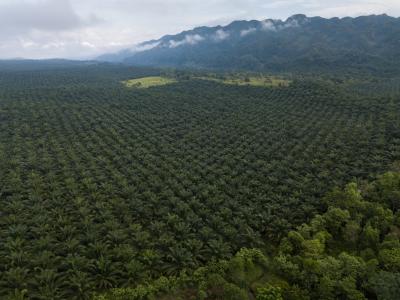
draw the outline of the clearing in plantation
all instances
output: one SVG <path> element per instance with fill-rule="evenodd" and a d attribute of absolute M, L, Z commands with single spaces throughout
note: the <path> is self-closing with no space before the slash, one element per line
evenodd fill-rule
<path fill-rule="evenodd" d="M 170 84 L 178 82 L 174 78 L 170 78 L 161 76 L 152 76 L 150 77 L 146 77 L 134 79 L 123 81 L 124 85 L 130 88 L 134 87 L 135 88 L 148 88 L 157 86 L 161 86 Z"/>
<path fill-rule="evenodd" d="M 291 81 L 286 79 L 280 78 L 275 76 L 259 75 L 233 74 L 235 75 L 220 75 L 210 74 L 211 75 L 202 76 L 197 79 L 205 80 L 209 80 L 217 82 L 224 84 L 233 85 L 247 86 L 266 87 L 286 87 L 290 85 Z"/>

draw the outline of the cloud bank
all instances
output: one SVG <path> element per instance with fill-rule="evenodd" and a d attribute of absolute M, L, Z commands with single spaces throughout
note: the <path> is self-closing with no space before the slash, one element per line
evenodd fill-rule
<path fill-rule="evenodd" d="M 73 30 L 93 25 L 101 21 L 100 19 L 93 14 L 86 17 L 82 17 L 77 14 L 68 0 L 51 0 L 33 1 L 35 2 L 17 0 L 12 2 L 7 2 L 0 4 L 0 33 L 2 36 L 10 34 L 29 32 L 33 30 L 58 31 Z"/>

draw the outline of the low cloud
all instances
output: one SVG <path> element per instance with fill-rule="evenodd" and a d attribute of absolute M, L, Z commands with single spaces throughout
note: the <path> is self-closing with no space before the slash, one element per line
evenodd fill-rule
<path fill-rule="evenodd" d="M 186 35 L 184 39 L 179 41 L 171 40 L 169 42 L 169 48 L 174 48 L 179 47 L 185 45 L 195 45 L 199 43 L 200 42 L 205 40 L 205 38 L 198 34 L 193 34 L 195 35 Z"/>
<path fill-rule="evenodd" d="M 261 22 L 261 29 L 264 31 L 276 31 L 277 29 L 274 23 L 270 20 L 265 20 Z"/>
<path fill-rule="evenodd" d="M 218 41 L 222 41 L 230 37 L 230 33 L 225 31 L 221 29 L 220 29 L 216 31 L 212 38 L 214 39 L 212 40 Z"/>
<path fill-rule="evenodd" d="M 251 28 L 243 30 L 240 32 L 240 36 L 243 37 L 256 32 L 258 30 L 255 28 Z"/>
<path fill-rule="evenodd" d="M 281 27 L 280 25 L 280 29 L 291 28 L 296 27 L 300 27 L 300 23 L 296 20 L 295 19 L 291 19 L 286 22 Z"/>
<path fill-rule="evenodd" d="M 130 50 L 133 52 L 141 52 L 153 49 L 160 45 L 160 42 L 155 42 L 151 43 L 147 43 L 141 44 L 135 46 Z"/>
<path fill-rule="evenodd" d="M 289 19 L 284 22 L 283 22 L 279 20 L 272 20 L 268 19 L 263 21 L 260 21 L 260 26 L 246 29 L 241 31 L 240 34 L 241 37 L 244 37 L 257 31 L 274 31 L 272 32 L 283 30 L 289 28 L 299 27 L 308 21 L 305 18 L 304 21 L 300 21 L 296 19 L 293 18 L 289 18 Z"/>

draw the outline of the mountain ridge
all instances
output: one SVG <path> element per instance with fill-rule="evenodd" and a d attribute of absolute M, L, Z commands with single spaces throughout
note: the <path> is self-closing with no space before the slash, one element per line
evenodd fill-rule
<path fill-rule="evenodd" d="M 397 64 L 393 65 L 393 60 L 400 55 L 400 18 L 391 17 L 385 14 L 355 17 L 334 18 L 308 17 L 303 14 L 296 14 L 284 20 L 265 19 L 260 21 L 256 20 L 245 21 L 245 20 L 234 21 L 225 26 L 202 26 L 173 35 L 165 35 L 159 39 L 143 42 L 130 49 L 125 49 L 117 53 L 105 54 L 96 59 L 103 61 L 128 63 L 126 64 L 171 67 L 188 67 L 224 69 L 243 69 L 260 71 L 267 70 L 275 70 L 279 71 L 347 67 L 370 69 L 400 70 Z"/>

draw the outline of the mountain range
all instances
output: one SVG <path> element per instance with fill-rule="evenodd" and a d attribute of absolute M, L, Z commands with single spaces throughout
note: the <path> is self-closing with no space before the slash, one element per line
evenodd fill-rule
<path fill-rule="evenodd" d="M 317 71 L 323 69 L 339 70 L 343 68 L 361 70 L 385 72 L 397 72 L 400 68 L 400 18 L 396 18 L 385 15 L 375 15 L 352 18 L 351 17 L 326 19 L 321 17 L 308 17 L 301 14 L 291 16 L 288 20 L 235 21 L 226 26 L 208 27 L 200 27 L 174 35 L 167 35 L 157 40 L 153 40 L 141 43 L 129 49 L 125 49 L 117 53 L 105 54 L 96 59 L 101 61 L 118 62 L 135 65 L 174 67 L 188 67 L 218 69 L 240 69 L 258 71 L 287 71 L 304 70 Z"/>

